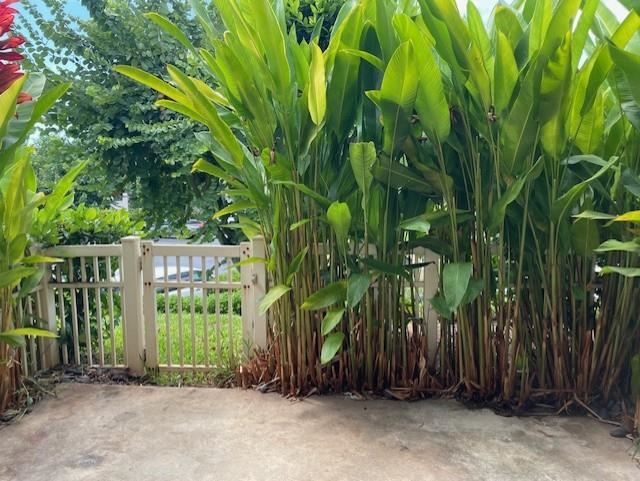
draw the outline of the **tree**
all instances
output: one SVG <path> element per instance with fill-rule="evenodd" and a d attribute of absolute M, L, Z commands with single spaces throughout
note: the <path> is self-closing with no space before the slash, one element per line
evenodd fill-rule
<path fill-rule="evenodd" d="M 202 34 L 191 22 L 188 1 L 136 0 L 83 0 L 82 5 L 87 9 L 88 19 L 69 14 L 61 0 L 43 0 L 50 12 L 41 12 L 33 1 L 25 1 L 26 19 L 20 26 L 32 40 L 25 48 L 28 61 L 37 69 L 44 70 L 53 84 L 72 79 L 73 85 L 65 97 L 47 117 L 40 136 L 38 157 L 34 161 L 38 169 L 60 174 L 69 161 L 80 155 L 90 160 L 92 168 L 82 183 L 90 187 L 81 200 L 100 205 L 108 204 L 113 197 L 125 191 L 130 193 L 135 207 L 143 208 L 148 225 L 159 225 L 166 221 L 180 226 L 187 218 L 211 213 L 227 205 L 225 197 L 219 193 L 225 185 L 203 174 L 191 174 L 191 166 L 206 151 L 194 136 L 201 128 L 192 122 L 154 105 L 159 96 L 112 71 L 113 64 L 125 63 L 135 65 L 155 74 L 166 76 L 166 64 L 173 64 L 186 71 L 194 72 L 195 67 L 180 44 L 164 33 L 140 13 L 157 12 L 176 22 L 196 46 L 202 42 Z M 237 231 L 222 228 L 227 220 L 224 216 L 217 224 L 208 226 L 222 242 L 236 241 Z"/>

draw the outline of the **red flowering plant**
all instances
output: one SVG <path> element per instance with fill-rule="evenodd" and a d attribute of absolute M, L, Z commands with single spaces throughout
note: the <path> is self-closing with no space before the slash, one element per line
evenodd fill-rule
<path fill-rule="evenodd" d="M 1 227 L 0 234 L 0 414 L 9 406 L 20 400 L 15 396 L 21 383 L 21 347 L 26 345 L 25 336 L 56 337 L 55 333 L 42 329 L 55 325 L 55 319 L 38 320 L 27 315 L 14 315 L 22 309 L 24 301 L 38 285 L 45 271 L 43 264 L 57 261 L 33 253 L 35 245 L 55 228 L 59 212 L 70 205 L 73 199 L 70 192 L 75 178 L 85 165 L 80 164 L 63 177 L 49 195 L 37 191 L 37 182 L 30 158 L 33 148 L 24 145 L 38 120 L 68 88 L 69 84 L 57 86 L 45 92 L 41 91 L 44 81 L 30 82 L 30 93 L 24 93 L 27 75 L 20 70 L 20 62 L 24 57 L 14 49 L 24 43 L 24 37 L 13 34 L 12 28 L 16 10 L 11 6 L 19 0 L 1 0 L 0 5 L 0 223 Z M 16 114 L 18 103 L 33 100 L 20 107 L 20 118 Z"/>
<path fill-rule="evenodd" d="M 5 0 L 0 2 L 0 93 L 4 92 L 18 79 L 25 75 L 20 70 L 19 62 L 24 59 L 23 55 L 16 51 L 15 49 L 24 43 L 25 39 L 22 36 L 13 34 L 12 29 L 15 15 L 18 11 L 10 5 L 12 5 L 20 0 Z M 17 98 L 17 103 L 21 103 L 29 100 L 33 97 L 27 93 L 21 92 Z"/>

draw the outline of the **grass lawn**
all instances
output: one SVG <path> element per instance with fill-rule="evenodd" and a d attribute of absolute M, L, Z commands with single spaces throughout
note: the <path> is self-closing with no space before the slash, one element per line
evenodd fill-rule
<path fill-rule="evenodd" d="M 168 321 L 169 327 L 169 333 L 167 337 L 167 319 L 164 312 L 158 312 L 156 319 L 159 361 L 160 364 L 169 364 L 169 352 L 172 366 L 186 365 L 205 365 L 205 323 L 204 314 L 196 313 L 192 321 L 187 307 L 182 313 L 182 329 L 180 329 L 180 319 L 177 313 L 169 313 Z M 220 337 L 216 336 L 218 320 L 214 314 L 208 313 L 207 318 L 207 329 L 209 364 L 218 367 L 231 367 L 240 360 L 242 353 L 242 325 L 241 316 L 236 314 L 223 314 L 219 315 Z M 116 350 L 118 359 L 123 359 L 123 343 L 122 326 L 118 325 L 115 331 Z M 105 351 L 109 352 L 110 348 L 109 339 L 105 337 Z M 180 339 L 182 339 L 183 355 L 181 363 Z"/>

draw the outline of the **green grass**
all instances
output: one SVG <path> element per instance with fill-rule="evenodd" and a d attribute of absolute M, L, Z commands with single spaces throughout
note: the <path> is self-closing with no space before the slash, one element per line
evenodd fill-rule
<path fill-rule="evenodd" d="M 168 364 L 170 351 L 172 365 L 205 365 L 205 329 L 204 314 L 195 313 L 192 324 L 189 311 L 187 307 L 182 313 L 182 335 L 183 355 L 181 363 L 180 352 L 180 328 L 179 315 L 175 313 L 169 313 L 169 337 L 167 333 L 167 322 L 164 312 L 158 312 L 156 320 L 159 362 L 161 364 Z M 242 355 L 242 323 L 241 316 L 237 314 L 220 314 L 220 335 L 218 340 L 216 333 L 217 320 L 215 314 L 208 313 L 207 318 L 208 348 L 209 364 L 218 367 L 233 367 L 240 359 Z M 123 341 L 122 326 L 118 325 L 115 331 L 116 350 L 118 359 L 123 359 Z M 110 351 L 109 339 L 105 337 L 105 352 Z M 192 329 L 195 335 L 195 346 L 192 341 Z M 168 345 L 167 336 L 170 339 L 170 345 Z M 218 352 L 218 343 L 220 347 Z"/>
<path fill-rule="evenodd" d="M 216 333 L 217 320 L 215 314 L 208 314 L 207 321 L 209 364 L 214 364 L 222 366 L 232 366 L 241 354 L 242 342 L 242 327 L 241 316 L 235 314 L 229 315 L 220 315 L 220 335 L 218 340 Z M 192 323 L 188 310 L 182 316 L 183 364 L 205 364 L 205 342 L 204 315 L 195 313 Z M 169 313 L 169 336 L 167 336 L 166 318 L 164 313 L 158 313 L 157 321 L 158 331 L 158 349 L 160 364 L 168 363 L 170 351 L 172 365 L 180 365 L 180 325 L 178 313 Z M 195 338 L 195 349 L 192 341 L 192 330 L 194 330 Z M 167 342 L 168 337 L 170 341 L 170 350 Z M 218 342 L 220 349 L 218 353 Z"/>

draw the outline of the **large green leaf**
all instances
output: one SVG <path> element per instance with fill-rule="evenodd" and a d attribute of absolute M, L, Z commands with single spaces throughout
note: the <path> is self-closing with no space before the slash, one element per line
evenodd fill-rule
<path fill-rule="evenodd" d="M 640 268 L 628 267 L 604 266 L 601 271 L 602 274 L 613 274 L 613 273 L 621 275 L 625 277 L 640 277 Z"/>
<path fill-rule="evenodd" d="M 346 203 L 338 202 L 333 202 L 329 207 L 327 211 L 327 219 L 335 234 L 339 245 L 343 248 L 345 248 L 347 242 L 348 234 L 351 224 L 351 214 L 348 206 Z"/>
<path fill-rule="evenodd" d="M 444 265 L 442 274 L 443 292 L 444 298 L 449 309 L 453 312 L 459 307 L 463 300 L 473 271 L 473 267 L 471 263 L 448 263 Z"/>
<path fill-rule="evenodd" d="M 429 299 L 430 306 L 434 308 L 439 315 L 446 319 L 451 319 L 451 315 L 453 311 L 450 308 L 444 297 L 441 294 Z"/>
<path fill-rule="evenodd" d="M 500 226 L 504 221 L 506 214 L 506 210 L 510 204 L 518 198 L 524 186 L 536 176 L 542 166 L 542 159 L 538 159 L 536 163 L 527 173 L 515 181 L 508 187 L 491 207 L 489 214 L 488 230 L 493 232 L 497 232 Z"/>
<path fill-rule="evenodd" d="M 418 70 L 414 67 L 416 59 L 413 43 L 409 41 L 401 44 L 395 51 L 388 64 L 384 74 L 381 87 L 378 92 L 367 92 L 368 97 L 375 102 L 381 110 L 383 119 L 384 133 L 384 149 L 387 154 L 391 154 L 397 145 L 401 144 L 404 138 L 408 133 L 408 117 L 412 114 L 417 94 L 419 81 Z"/>
<path fill-rule="evenodd" d="M 4 288 L 7 287 L 11 288 L 17 285 L 24 279 L 32 275 L 36 274 L 39 270 L 35 267 L 17 267 L 0 273 L 0 288 Z"/>
<path fill-rule="evenodd" d="M 324 59 L 321 49 L 316 44 L 312 44 L 311 47 L 312 56 L 309 77 L 308 105 L 311 118 L 315 125 L 320 125 L 324 119 L 327 105 L 326 96 L 325 70 Z"/>
<path fill-rule="evenodd" d="M 362 208 L 366 211 L 369 200 L 369 193 L 371 184 L 373 180 L 372 168 L 376 160 L 376 151 L 374 142 L 362 142 L 360 143 L 353 143 L 349 145 L 349 160 L 357 183 L 363 196 L 362 201 Z"/>
<path fill-rule="evenodd" d="M 538 119 L 539 91 L 531 68 L 524 78 L 517 95 L 508 112 L 500 123 L 500 139 L 502 150 L 501 159 L 507 174 L 522 172 L 529 163 L 525 161 L 531 158 L 536 146 L 539 126 Z"/>
<path fill-rule="evenodd" d="M 347 285 L 346 281 L 338 281 L 324 287 L 311 295 L 305 300 L 301 306 L 301 309 L 308 310 L 316 310 L 325 308 L 335 304 L 343 305 L 346 299 Z"/>
<path fill-rule="evenodd" d="M 613 239 L 609 239 L 598 246 L 595 250 L 599 252 L 620 251 L 634 253 L 640 253 L 640 240 L 626 241 L 621 241 Z"/>
<path fill-rule="evenodd" d="M 348 278 L 347 293 L 347 305 L 349 308 L 353 308 L 361 301 L 368 289 L 372 281 L 372 277 L 368 274 L 353 274 Z"/>
<path fill-rule="evenodd" d="M 292 287 L 284 285 L 277 285 L 270 289 L 269 291 L 260 302 L 258 306 L 259 312 L 261 315 L 265 314 L 272 305 L 279 299 L 290 291 Z"/>
<path fill-rule="evenodd" d="M 345 309 L 340 309 L 336 310 L 328 311 L 323 319 L 321 327 L 322 335 L 326 336 L 340 323 L 344 314 Z"/>
<path fill-rule="evenodd" d="M 574 185 L 564 194 L 554 201 L 551 210 L 551 217 L 553 222 L 557 222 L 564 217 L 567 212 L 575 203 L 579 197 L 592 182 L 597 179 L 610 169 L 618 160 L 616 157 L 611 159 L 600 169 L 592 176 L 584 181 Z"/>
<path fill-rule="evenodd" d="M 417 91 L 415 101 L 415 108 L 420 120 L 421 124 L 431 138 L 443 140 L 448 136 L 450 129 L 450 121 L 449 106 L 444 93 L 441 70 L 434 56 L 431 41 L 409 16 L 404 14 L 396 14 L 393 18 L 393 23 L 398 35 L 403 42 L 410 41 L 415 49 L 416 64 L 412 67 L 418 70 L 419 76 Z"/>
<path fill-rule="evenodd" d="M 331 361 L 341 348 L 345 337 L 343 332 L 336 332 L 329 335 L 324 341 L 322 346 L 321 357 L 321 363 L 325 364 Z"/>
<path fill-rule="evenodd" d="M 496 56 L 494 66 L 493 96 L 495 110 L 501 116 L 508 107 L 515 87 L 518 81 L 519 72 L 511 44 L 503 32 L 497 31 Z"/>
<path fill-rule="evenodd" d="M 163 30 L 174 38 L 184 46 L 190 50 L 195 52 L 195 49 L 188 37 L 178 26 L 167 18 L 155 12 L 151 12 L 143 15 L 161 28 Z"/>
<path fill-rule="evenodd" d="M 546 152 L 554 159 L 559 158 L 567 143 L 565 130 L 566 112 L 569 102 L 572 76 L 571 63 L 571 32 L 568 32 L 559 48 L 547 64 L 543 72 L 541 84 L 539 113 L 541 126 L 541 143 Z"/>
<path fill-rule="evenodd" d="M 422 179 L 419 173 L 415 172 L 404 165 L 396 162 L 391 162 L 385 157 L 379 157 L 374 167 L 373 173 L 376 180 L 384 184 L 396 189 L 404 188 L 416 192 L 427 194 L 435 194 L 434 186 Z"/>
<path fill-rule="evenodd" d="M 295 276 L 298 272 L 309 250 L 309 246 L 305 246 L 293 259 L 290 264 L 287 271 L 287 276 L 286 283 L 290 286 Z"/>
<path fill-rule="evenodd" d="M 600 244 L 600 236 L 598 226 L 594 219 L 592 220 L 584 218 L 579 218 L 571 225 L 571 243 L 576 253 L 581 256 L 588 258 L 592 256 L 593 252 L 597 249 Z"/>
<path fill-rule="evenodd" d="M 640 56 L 620 49 L 614 46 L 609 45 L 612 59 L 617 66 L 621 68 L 627 78 L 630 91 L 637 104 L 640 104 Z"/>
<path fill-rule="evenodd" d="M 615 217 L 612 221 L 619 222 L 627 222 L 640 223 L 640 210 L 635 210 L 637 211 L 630 211 Z"/>

